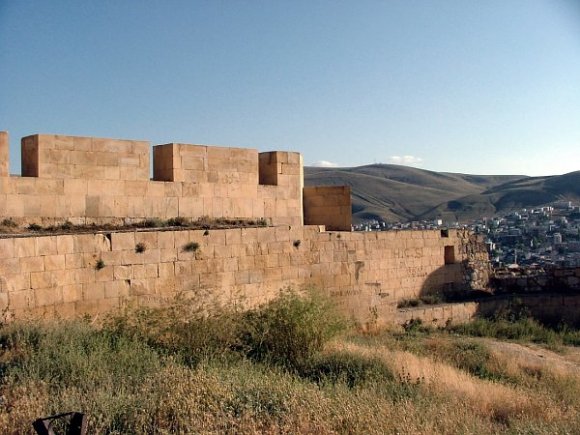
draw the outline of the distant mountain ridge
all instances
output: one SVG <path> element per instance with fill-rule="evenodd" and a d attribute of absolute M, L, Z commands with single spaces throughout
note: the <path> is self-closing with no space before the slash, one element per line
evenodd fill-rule
<path fill-rule="evenodd" d="M 554 176 L 532 177 L 520 175 L 477 175 L 437 172 L 404 166 L 384 164 L 375 164 L 349 168 L 331 168 L 305 167 L 305 185 L 349 185 L 352 190 L 353 221 L 358 222 L 370 219 L 381 219 L 389 222 L 418 220 L 440 218 L 446 221 L 458 221 L 463 222 L 485 216 L 490 216 L 510 210 L 536 206 L 562 199 L 573 200 L 580 200 L 580 171 Z"/>

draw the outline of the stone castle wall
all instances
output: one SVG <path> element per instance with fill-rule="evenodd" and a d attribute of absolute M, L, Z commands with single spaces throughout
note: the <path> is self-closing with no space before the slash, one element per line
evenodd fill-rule
<path fill-rule="evenodd" d="M 522 269 L 522 273 L 509 271 L 497 274 L 491 279 L 490 284 L 493 288 L 495 293 L 499 294 L 506 293 L 527 293 L 540 292 L 571 291 L 580 292 L 580 267 L 572 267 L 570 268 L 552 268 L 536 270 L 532 270 Z"/>
<path fill-rule="evenodd" d="M 305 187 L 303 190 L 304 212 L 304 223 L 307 225 L 323 222 L 328 230 L 343 230 L 351 227 L 352 223 L 351 196 L 351 190 L 349 186 L 315 186 L 313 187 Z"/>
<path fill-rule="evenodd" d="M 451 231 L 443 237 L 441 231 L 410 231 L 371 233 L 327 232 L 319 226 L 287 226 L 217 230 L 161 230 L 37 236 L 5 236 L 0 239 L 0 308 L 17 317 L 36 316 L 71 316 L 101 313 L 131 304 L 150 305 L 161 304 L 181 293 L 190 301 L 254 306 L 275 297 L 281 288 L 291 286 L 297 289 L 316 287 L 331 295 L 345 311 L 362 323 L 372 322 L 389 323 L 395 319 L 397 301 L 439 291 L 467 287 L 464 264 L 469 260 L 471 242 L 467 233 Z M 452 263 L 448 257 L 451 250 L 454 258 Z M 137 244 L 145 249 L 138 253 Z"/>
<path fill-rule="evenodd" d="M 125 223 L 151 218 L 167 219 L 176 217 L 197 218 L 204 216 L 215 218 L 267 219 L 274 224 L 299 225 L 303 223 L 302 197 L 303 177 L 302 157 L 299 153 L 285 152 L 258 153 L 257 150 L 177 144 L 155 146 L 153 153 L 153 179 L 150 179 L 150 147 L 148 142 L 58 135 L 35 135 L 22 138 L 22 177 L 8 175 L 8 134 L 0 132 L 0 212 L 0 218 L 10 218 L 19 223 L 54 223 L 68 221 L 77 224 Z"/>
<path fill-rule="evenodd" d="M 514 303 L 534 318 L 546 323 L 555 325 L 564 324 L 580 328 L 580 294 L 576 293 L 543 293 L 539 294 L 505 295 L 483 299 L 477 301 L 410 308 L 398 310 L 394 318 L 394 323 L 401 325 L 409 324 L 409 322 L 420 320 L 422 325 L 441 327 L 451 324 L 467 323 L 479 317 L 489 317 L 505 310 L 510 310 Z"/>
<path fill-rule="evenodd" d="M 485 286 L 489 275 L 487 255 L 482 243 L 466 231 L 411 231 L 375 233 L 351 233 L 350 188 L 342 186 L 304 188 L 302 156 L 296 152 L 260 152 L 256 150 L 170 143 L 154 147 L 151 162 L 149 142 L 55 135 L 35 135 L 22 138 L 22 177 L 8 175 L 8 134 L 0 131 L 0 219 L 10 219 L 21 225 L 30 223 L 119 224 L 155 218 L 224 218 L 266 219 L 273 227 L 201 231 L 179 230 L 115 231 L 90 234 L 0 235 L 0 308 L 15 316 L 70 316 L 99 313 L 131 304 L 158 305 L 180 294 L 194 302 L 257 305 L 274 297 L 282 287 L 316 287 L 334 297 L 345 310 L 361 322 L 391 322 L 395 317 L 397 301 L 434 293 L 463 291 Z"/>

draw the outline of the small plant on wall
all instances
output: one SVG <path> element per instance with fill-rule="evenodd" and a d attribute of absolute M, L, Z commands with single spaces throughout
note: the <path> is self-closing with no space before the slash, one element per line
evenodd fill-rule
<path fill-rule="evenodd" d="M 141 253 L 145 252 L 147 248 L 145 244 L 141 242 L 140 242 L 136 244 L 135 248 L 135 252 L 137 253 Z"/>
<path fill-rule="evenodd" d="M 199 248 L 199 243 L 195 242 L 189 242 L 183 246 L 183 251 L 188 252 L 196 252 Z"/>
<path fill-rule="evenodd" d="M 301 244 L 301 240 L 296 240 L 293 242 L 293 246 L 296 248 L 300 248 L 299 247 Z"/>
<path fill-rule="evenodd" d="M 11 228 L 14 228 L 18 226 L 16 222 L 15 222 L 10 218 L 5 218 L 7 219 L 3 219 L 0 225 Z"/>
<path fill-rule="evenodd" d="M 100 270 L 104 268 L 105 266 L 105 262 L 101 259 L 97 260 L 95 267 L 96 270 Z"/>

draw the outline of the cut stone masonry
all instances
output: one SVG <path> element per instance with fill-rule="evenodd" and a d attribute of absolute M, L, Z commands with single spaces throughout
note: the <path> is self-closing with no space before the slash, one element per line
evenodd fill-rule
<path fill-rule="evenodd" d="M 274 225 L 282 224 L 303 225 L 303 172 L 302 155 L 292 152 L 274 152 L 258 153 L 257 150 L 171 143 L 153 147 L 153 179 L 150 179 L 150 147 L 148 142 L 140 141 L 40 134 L 22 138 L 22 177 L 8 175 L 8 133 L 0 132 L 0 200 L 4 206 L 0 210 L 0 217 L 10 218 L 21 224 L 36 223 L 59 223 L 67 220 L 76 224 L 129 223 L 149 218 L 200 217 L 253 219 L 266 218 Z M 350 213 L 350 201 L 342 206 Z M 324 217 L 319 215 L 318 224 L 325 224 Z M 351 230 L 346 224 L 340 230 Z M 336 205 L 329 203 L 329 210 Z"/>
<path fill-rule="evenodd" d="M 336 299 L 345 311 L 362 323 L 389 323 L 395 320 L 397 301 L 434 293 L 464 291 L 485 286 L 490 274 L 482 242 L 466 232 L 412 231 L 373 233 L 351 233 L 350 188 L 344 186 L 304 187 L 302 156 L 298 153 L 277 151 L 260 153 L 256 150 L 170 143 L 153 147 L 153 176 L 150 180 L 150 151 L 149 142 L 41 134 L 22 138 L 22 176 L 10 176 L 8 164 L 8 134 L 0 131 L 0 219 L 10 219 L 19 224 L 54 224 L 69 221 L 74 224 L 126 224 L 153 218 L 212 218 L 267 219 L 271 227 L 200 231 L 189 230 L 112 231 L 90 234 L 0 235 L 0 308 L 15 316 L 71 316 L 99 313 L 131 304 L 160 305 L 180 294 L 193 301 L 254 306 L 274 298 L 282 287 L 317 287 Z M 183 248 L 191 242 L 200 248 L 192 252 Z"/>

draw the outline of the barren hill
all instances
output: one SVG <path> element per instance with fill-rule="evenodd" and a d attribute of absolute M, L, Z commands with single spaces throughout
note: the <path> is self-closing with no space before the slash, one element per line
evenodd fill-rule
<path fill-rule="evenodd" d="M 539 205 L 560 199 L 580 200 L 580 171 L 558 176 L 530 177 L 519 175 L 491 176 L 433 172 L 416 168 L 394 165 L 377 164 L 350 168 L 327 168 L 305 167 L 305 185 L 348 185 L 352 187 L 353 217 L 355 222 L 374 218 L 378 218 L 393 222 L 436 218 L 440 217 L 447 221 L 455 220 L 464 221 L 483 216 L 490 216 L 507 210 Z"/>

